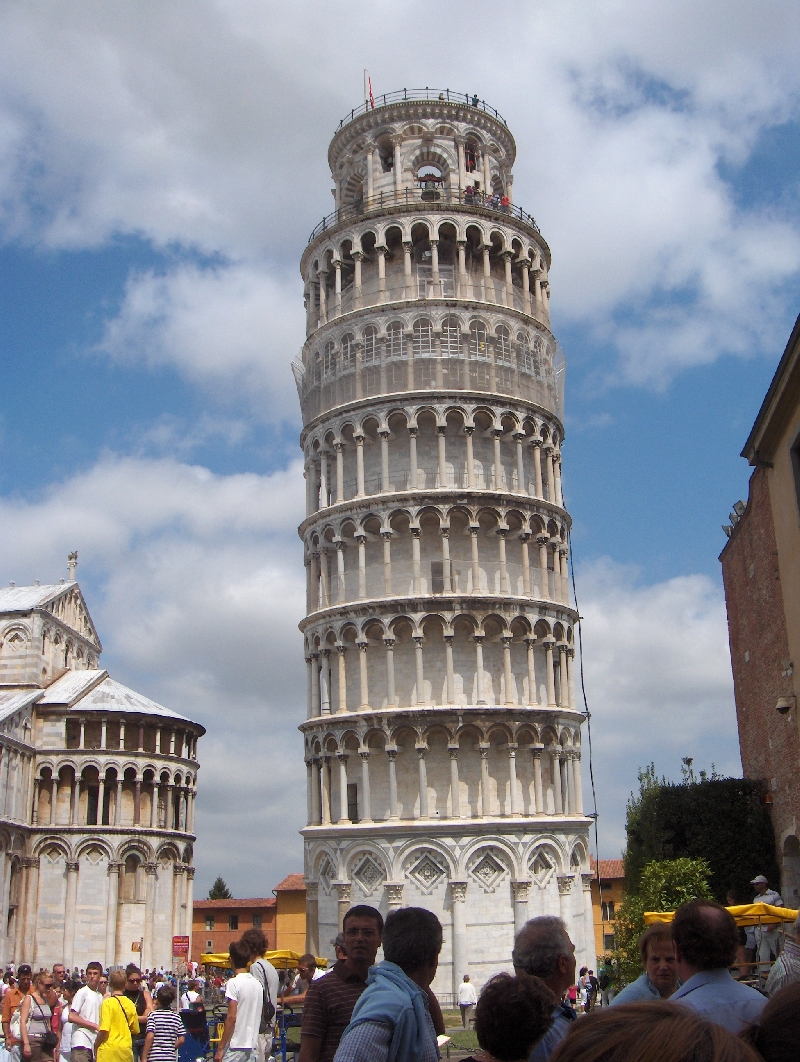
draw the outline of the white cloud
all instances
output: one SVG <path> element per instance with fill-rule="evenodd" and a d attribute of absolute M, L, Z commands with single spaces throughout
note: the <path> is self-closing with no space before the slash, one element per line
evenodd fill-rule
<path fill-rule="evenodd" d="M 299 420 L 297 396 L 289 364 L 304 340 L 302 284 L 292 276 L 280 281 L 254 266 L 239 264 L 204 269 L 185 264 L 162 276 L 149 272 L 129 277 L 122 309 L 107 325 L 100 347 L 118 361 L 173 366 L 188 380 L 212 392 L 218 398 L 246 402 L 249 415 L 275 422 Z"/>
<path fill-rule="evenodd" d="M 251 289 L 265 284 L 264 312 L 279 332 L 286 307 L 298 313 L 301 295 L 291 287 L 306 234 L 332 206 L 324 152 L 339 117 L 359 101 L 361 66 L 370 64 L 376 91 L 436 81 L 479 92 L 505 113 L 518 140 L 515 199 L 538 217 L 554 250 L 553 311 L 619 348 L 616 377 L 637 385 L 662 386 L 678 371 L 729 351 L 746 354 L 774 346 L 770 321 L 788 307 L 774 292 L 797 277 L 800 262 L 798 217 L 742 212 L 718 172 L 719 162 L 745 162 L 765 127 L 798 117 L 798 7 L 793 2 L 745 0 L 706 3 L 567 0 L 559 5 L 532 4 L 508 18 L 488 18 L 483 5 L 448 2 L 434 8 L 420 1 L 340 5 L 210 0 L 127 6 L 84 0 L 68 8 L 17 2 L 6 3 L 0 18 L 0 213 L 7 236 L 57 247 L 97 246 L 121 233 L 141 235 L 162 247 L 194 248 L 238 262 L 254 261 Z M 193 306 L 189 285 L 209 292 L 198 271 L 181 270 L 159 282 L 135 279 L 117 328 L 130 346 L 152 342 L 152 323 L 134 311 L 147 295 Z M 249 296 L 229 290 L 246 282 L 239 264 L 227 283 L 223 266 L 214 271 L 220 299 L 243 307 Z M 158 356 L 191 371 L 180 344 L 165 336 Z M 246 393 L 261 362 L 242 350 L 241 391 Z M 195 379 L 225 361 L 201 343 Z M 678 299 L 680 310 L 658 311 Z M 286 286 L 264 278 L 286 275 Z M 287 296 L 279 313 L 277 291 Z"/>
<path fill-rule="evenodd" d="M 682 756 L 692 756 L 699 767 L 709 770 L 713 762 L 720 772 L 741 776 L 725 607 L 721 588 L 706 576 L 688 575 L 649 585 L 639 581 L 637 572 L 606 559 L 578 570 L 578 589 L 585 657 L 585 683 L 592 724 L 602 854 L 615 858 L 625 846 L 624 811 L 629 792 L 637 789 L 637 769 L 655 761 L 657 773 L 678 779 Z M 585 806 L 589 809 L 589 785 L 585 775 Z"/>

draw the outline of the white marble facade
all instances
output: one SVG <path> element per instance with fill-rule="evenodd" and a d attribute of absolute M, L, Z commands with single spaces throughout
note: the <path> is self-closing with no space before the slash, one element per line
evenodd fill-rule
<path fill-rule="evenodd" d="M 113 680 L 97 663 L 102 648 L 74 574 L 76 557 L 70 556 L 70 581 L 46 586 L 8 587 L 0 590 L 0 845 L 4 854 L 0 866 L 0 963 L 28 961 L 36 968 L 60 961 L 83 968 L 92 959 L 113 967 L 135 961 L 143 966 L 172 965 L 172 936 L 191 933 L 195 791 L 198 768 L 196 743 L 205 729 Z"/>
<path fill-rule="evenodd" d="M 316 228 L 302 257 L 308 339 L 293 366 L 303 415 L 307 515 L 300 529 L 307 571 L 307 616 L 302 624 L 308 680 L 308 718 L 303 724 L 309 821 L 304 831 L 309 947 L 324 954 L 347 906 L 363 900 L 382 909 L 418 903 L 435 911 L 446 929 L 436 989 L 451 996 L 467 971 L 478 985 L 509 965 L 514 932 L 528 917 L 549 912 L 566 918 L 581 961 L 594 965 L 588 830 L 581 784 L 581 722 L 573 672 L 575 619 L 567 567 L 569 521 L 561 490 L 564 360 L 549 327 L 549 249 L 532 217 L 512 203 L 514 140 L 501 116 L 476 99 L 446 92 L 386 96 L 344 119 L 329 148 L 336 210 Z"/>

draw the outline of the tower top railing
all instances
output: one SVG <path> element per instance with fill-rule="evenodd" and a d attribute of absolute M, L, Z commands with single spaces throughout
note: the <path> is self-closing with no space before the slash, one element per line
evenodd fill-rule
<path fill-rule="evenodd" d="M 436 209 L 441 206 L 461 205 L 472 209 L 483 210 L 512 217 L 522 222 L 540 234 L 540 229 L 532 215 L 498 195 L 484 195 L 477 190 L 469 194 L 466 190 L 460 193 L 454 190 L 451 194 L 446 188 L 434 193 L 425 188 L 404 188 L 406 189 L 384 191 L 338 208 L 322 219 L 311 233 L 308 243 L 312 242 L 323 233 L 345 221 L 352 220 L 393 207 L 420 205 L 428 209 Z"/>
<path fill-rule="evenodd" d="M 421 101 L 440 102 L 470 106 L 483 111 L 493 117 L 507 127 L 507 123 L 500 113 L 475 94 L 456 92 L 450 89 L 440 90 L 436 89 L 432 90 L 426 87 L 425 89 L 403 89 L 380 95 L 354 109 L 339 122 L 338 129 L 342 128 L 357 118 L 378 108 L 396 103 Z"/>

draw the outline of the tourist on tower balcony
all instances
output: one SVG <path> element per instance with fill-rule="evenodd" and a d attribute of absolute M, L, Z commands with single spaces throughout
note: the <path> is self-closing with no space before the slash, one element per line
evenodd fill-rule
<path fill-rule="evenodd" d="M 672 928 L 678 976 L 683 983 L 672 998 L 675 1002 L 698 1011 L 701 1016 L 726 1028 L 736 1034 L 759 1018 L 767 1000 L 759 992 L 735 980 L 729 971 L 735 960 L 737 941 L 737 927 L 732 915 L 714 900 L 696 899 L 681 905 L 675 913 Z"/>
<path fill-rule="evenodd" d="M 671 926 L 663 922 L 655 922 L 646 929 L 639 939 L 639 950 L 644 971 L 639 978 L 626 987 L 613 999 L 612 1006 L 640 1001 L 666 999 L 673 995 L 679 985 Z"/>
<path fill-rule="evenodd" d="M 528 921 L 516 937 L 512 954 L 512 962 L 517 973 L 526 973 L 539 978 L 550 990 L 557 1001 L 552 1012 L 553 1025 L 536 1046 L 530 1057 L 532 1062 L 547 1062 L 576 1019 L 576 1014 L 572 1007 L 561 1001 L 565 993 L 574 986 L 576 969 L 575 948 L 561 919 L 554 916 L 540 916 Z"/>
<path fill-rule="evenodd" d="M 332 1062 L 343 1034 L 349 1023 L 355 1006 L 367 986 L 367 977 L 381 943 L 384 926 L 383 918 L 379 911 L 367 905 L 357 905 L 346 913 L 343 920 L 343 934 L 347 956 L 338 959 L 329 973 L 311 983 L 306 994 L 301 1027 L 301 1047 L 297 1062 Z"/>
<path fill-rule="evenodd" d="M 436 1062 L 439 1056 L 436 1030 L 431 1013 L 428 990 L 436 973 L 443 937 L 441 924 L 433 913 L 421 908 L 409 907 L 395 910 L 388 915 L 383 934 L 384 961 L 370 970 L 366 988 L 356 1004 L 349 1024 L 343 1035 L 335 1056 L 335 1062 Z"/>

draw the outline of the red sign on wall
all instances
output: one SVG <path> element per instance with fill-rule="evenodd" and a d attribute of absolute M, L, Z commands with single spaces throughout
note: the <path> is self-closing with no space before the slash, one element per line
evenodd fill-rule
<path fill-rule="evenodd" d="M 190 946 L 190 940 L 189 936 L 173 936 L 173 946 L 172 951 L 173 957 L 188 957 Z"/>

